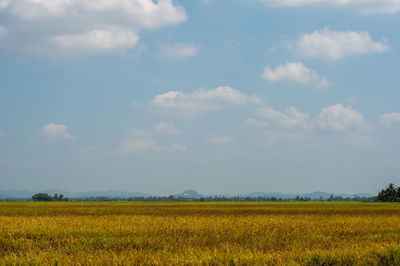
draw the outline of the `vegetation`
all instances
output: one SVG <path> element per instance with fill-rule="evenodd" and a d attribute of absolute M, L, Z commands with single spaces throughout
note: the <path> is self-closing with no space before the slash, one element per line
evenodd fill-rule
<path fill-rule="evenodd" d="M 332 195 L 326 199 L 325 198 L 313 199 L 309 197 L 303 197 L 297 196 L 296 198 L 268 197 L 246 197 L 234 196 L 230 197 L 224 196 L 213 196 L 197 198 L 176 197 L 172 195 L 167 197 L 160 196 L 140 197 L 121 198 L 115 197 L 106 197 L 102 196 L 100 197 L 78 198 L 72 198 L 69 200 L 75 201 L 79 201 L 100 202 L 125 201 L 132 202 L 130 201 L 149 202 L 287 202 L 310 201 L 334 201 L 341 202 L 339 201 L 354 202 L 373 202 L 375 198 L 371 197 L 358 197 L 360 196 L 348 197 L 334 196 Z"/>
<path fill-rule="evenodd" d="M 379 192 L 375 200 L 377 201 L 384 202 L 400 202 L 400 187 L 396 187 L 393 183 L 391 183 L 384 189 Z"/>
<path fill-rule="evenodd" d="M 57 195 L 59 194 L 54 194 L 54 196 L 50 196 L 49 194 L 45 193 L 39 193 L 32 196 L 32 201 L 68 201 L 68 198 L 66 198 L 62 195 L 64 194 Z"/>
<path fill-rule="evenodd" d="M 165 203 L 143 202 L 91 202 L 0 202 L 0 264 L 37 265 L 87 265 L 178 264 L 249 264 L 284 265 L 400 265 L 400 205 L 391 203 L 317 202 L 255 202 L 251 203 L 213 202 L 175 202 Z"/>

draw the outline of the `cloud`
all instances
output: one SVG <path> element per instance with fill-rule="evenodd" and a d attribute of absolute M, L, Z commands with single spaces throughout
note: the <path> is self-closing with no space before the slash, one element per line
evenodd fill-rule
<path fill-rule="evenodd" d="M 323 29 L 314 31 L 313 33 L 301 35 L 299 39 L 294 44 L 298 52 L 302 55 L 308 57 L 319 57 L 333 60 L 337 60 L 347 56 L 359 54 L 374 53 L 379 53 L 388 51 L 391 49 L 385 41 L 381 42 L 373 41 L 369 33 L 367 32 L 343 31 L 332 31 L 326 27 Z"/>
<path fill-rule="evenodd" d="M 345 144 L 368 146 L 376 145 L 377 141 L 371 136 L 370 125 L 363 115 L 355 110 L 351 107 L 344 107 L 341 103 L 323 108 L 321 112 L 312 119 L 308 113 L 301 112 L 293 107 L 285 108 L 283 112 L 268 106 L 261 107 L 257 109 L 253 117 L 246 119 L 244 124 L 258 128 L 259 132 L 265 137 L 262 145 L 274 145 L 280 142 L 301 141 L 314 141 L 321 137 L 326 136 L 327 132 L 330 137 L 335 136 L 342 140 Z"/>
<path fill-rule="evenodd" d="M 0 137 L 4 137 L 5 135 L 4 131 L 1 129 L 0 130 Z"/>
<path fill-rule="evenodd" d="M 242 106 L 250 104 L 255 104 L 257 105 L 262 103 L 261 99 L 253 95 L 248 95 L 230 87 L 218 87 L 215 89 L 207 91 L 203 89 L 198 89 L 190 93 L 184 93 L 180 91 L 170 91 L 166 93 L 157 95 L 154 98 L 150 103 L 150 106 L 158 109 L 190 113 L 195 113 L 201 111 L 214 111 L 223 109 L 225 105 L 237 105 Z"/>
<path fill-rule="evenodd" d="M 63 35 L 55 36 L 52 39 L 53 43 L 57 46 L 65 50 L 71 49 L 88 53 L 96 53 L 120 50 L 128 49 L 135 46 L 135 45 L 138 40 L 138 36 L 133 32 L 129 30 L 116 29 L 114 30 L 94 30 L 86 33 L 80 34 Z"/>
<path fill-rule="evenodd" d="M 269 125 L 269 123 L 265 121 L 260 120 L 250 117 L 252 118 L 248 118 L 245 120 L 245 124 L 247 124 L 253 126 L 262 128 L 270 126 Z"/>
<path fill-rule="evenodd" d="M 177 24 L 186 20 L 187 17 L 183 7 L 174 5 L 172 0 L 160 0 L 156 3 L 151 0 L 114 0 L 110 1 L 104 0 L 16 0 L 12 1 L 2 0 L 0 6 L 0 15 L 2 19 L 2 26 L 8 33 L 0 37 L 0 48 L 36 55 L 48 55 L 92 53 L 119 53 L 135 47 L 139 38 L 138 34 L 141 30 L 157 28 L 166 25 Z"/>
<path fill-rule="evenodd" d="M 133 129 L 129 137 L 121 142 L 120 145 L 119 154 L 126 155 L 152 151 L 150 152 L 173 151 L 180 151 L 182 152 L 187 150 L 187 146 L 180 144 L 175 144 L 168 146 L 162 146 L 153 138 L 152 134 L 148 132 L 141 129 Z"/>
<path fill-rule="evenodd" d="M 296 108 L 292 107 L 286 108 L 282 111 L 277 110 L 269 106 L 265 106 L 257 109 L 253 117 L 251 117 L 245 120 L 245 125 L 256 127 L 261 129 L 266 142 L 262 144 L 273 145 L 283 141 L 285 142 L 290 141 L 295 141 L 309 138 L 313 132 L 313 127 L 311 122 L 309 122 L 309 114 L 307 113 L 299 112 Z"/>
<path fill-rule="evenodd" d="M 377 13 L 392 14 L 396 13 L 400 11 L 400 2 L 397 0 L 258 0 L 268 5 L 273 6 L 297 7 L 304 6 L 316 6 L 327 7 L 354 9 L 357 12 L 366 14 Z"/>
<path fill-rule="evenodd" d="M 352 128 L 366 128 L 367 124 L 363 115 L 355 110 L 350 106 L 346 107 L 340 104 L 336 104 L 328 107 L 323 108 L 322 112 L 316 117 L 315 122 L 315 126 L 321 129 L 328 130 L 343 132 L 348 130 Z"/>
<path fill-rule="evenodd" d="M 253 119 L 249 121 L 254 124 L 263 125 L 271 127 L 284 129 L 299 128 L 304 128 L 308 127 L 309 114 L 300 112 L 294 107 L 285 108 L 284 112 L 279 111 L 272 108 L 273 107 L 265 106 L 267 107 L 262 107 L 256 110 L 256 115 L 262 121 Z M 266 124 L 262 124 L 263 121 Z"/>
<path fill-rule="evenodd" d="M 326 77 L 322 77 L 313 70 L 307 67 L 301 62 L 289 62 L 284 65 L 280 65 L 273 69 L 268 66 L 265 68 L 261 76 L 268 81 L 273 82 L 289 82 L 301 84 L 311 84 L 318 88 L 326 87 L 330 85 L 331 83 Z"/>
<path fill-rule="evenodd" d="M 400 113 L 397 113 L 394 112 L 390 113 L 384 114 L 380 116 L 380 123 L 384 126 L 390 128 L 397 127 L 395 126 L 400 126 Z"/>
<path fill-rule="evenodd" d="M 193 44 L 175 43 L 173 44 L 164 44 L 160 46 L 160 55 L 166 57 L 174 57 L 178 58 L 189 57 L 196 55 L 198 53 L 199 47 Z"/>
<path fill-rule="evenodd" d="M 325 107 L 315 118 L 311 119 L 308 113 L 298 111 L 296 108 L 292 107 L 286 108 L 282 111 L 277 110 L 269 106 L 264 106 L 257 109 L 253 117 L 251 117 L 245 120 L 245 124 L 266 129 L 270 131 L 285 132 L 292 131 L 290 132 L 298 131 L 296 132 L 306 131 L 310 133 L 316 129 L 338 132 L 345 132 L 356 129 L 358 130 L 367 129 L 371 127 L 362 114 L 355 110 L 351 106 L 345 107 L 340 104 Z"/>
<path fill-rule="evenodd" d="M 47 137 L 51 138 L 74 139 L 78 137 L 76 136 L 71 135 L 68 131 L 68 125 L 49 123 L 51 124 L 47 124 L 42 127 L 42 134 Z"/>
<path fill-rule="evenodd" d="M 217 144 L 231 143 L 234 142 L 233 138 L 229 136 L 223 136 L 211 135 L 207 140 L 207 142 Z"/>
<path fill-rule="evenodd" d="M 173 123 L 169 123 L 161 122 L 153 126 L 154 130 L 159 133 L 169 135 L 180 135 L 181 133 L 180 131 L 176 129 Z"/>

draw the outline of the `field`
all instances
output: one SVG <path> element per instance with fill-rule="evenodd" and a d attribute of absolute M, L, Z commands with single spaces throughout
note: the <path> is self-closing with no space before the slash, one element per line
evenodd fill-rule
<path fill-rule="evenodd" d="M 359 203 L 215 203 L 129 203 L 125 202 L 111 203 L 14 203 L 2 202 L 0 206 L 0 264 L 67 264 L 71 265 L 112 264 L 242 264 L 327 265 L 400 265 L 400 204 Z"/>

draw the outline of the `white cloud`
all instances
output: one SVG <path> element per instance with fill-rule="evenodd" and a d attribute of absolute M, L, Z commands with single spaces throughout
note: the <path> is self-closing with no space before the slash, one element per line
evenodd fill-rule
<path fill-rule="evenodd" d="M 256 110 L 254 117 L 251 117 L 245 120 L 245 124 L 256 127 L 261 129 L 267 145 L 273 145 L 282 141 L 295 141 L 308 138 L 311 134 L 313 129 L 312 125 L 309 121 L 309 114 L 307 113 L 300 112 L 294 107 L 285 108 L 283 112 L 275 109 L 269 106 L 264 106 Z"/>
<path fill-rule="evenodd" d="M 266 107 L 262 107 L 256 110 L 256 114 L 259 118 L 263 119 L 266 124 L 271 127 L 275 127 L 287 129 L 296 128 L 304 128 L 308 127 L 309 114 L 300 112 L 294 107 L 285 108 L 284 112 L 281 112 L 272 108 L 268 106 Z M 255 120 L 251 122 L 257 121 L 260 123 L 261 121 Z"/>
<path fill-rule="evenodd" d="M 396 126 L 400 126 L 400 113 L 397 113 L 394 112 L 390 113 L 384 114 L 380 116 L 380 121 L 383 126 L 390 128 L 392 128 Z"/>
<path fill-rule="evenodd" d="M 151 0 L 21 0 L 7 1 L 1 0 L 0 5 L 0 14 L 4 26 L 7 30 L 7 36 L 3 38 L 0 44 L 0 48 L 16 50 L 22 52 L 38 55 L 73 53 L 105 53 L 125 51 L 134 47 L 139 39 L 138 34 L 141 30 L 157 28 L 166 25 L 177 24 L 186 20 L 186 13 L 182 7 L 174 5 L 173 0 L 160 0 L 156 3 Z"/>
<path fill-rule="evenodd" d="M 340 104 L 325 107 L 315 118 L 311 119 L 308 113 L 301 112 L 293 107 L 285 108 L 284 111 L 280 111 L 268 106 L 261 107 L 256 110 L 254 117 L 251 117 L 245 120 L 245 124 L 266 129 L 270 132 L 280 132 L 282 133 L 287 132 L 295 135 L 290 135 L 291 138 L 297 134 L 301 134 L 306 132 L 310 133 L 317 129 L 340 132 L 346 132 L 352 130 L 357 130 L 361 133 L 361 130 L 369 129 L 370 125 L 366 120 L 362 114 L 350 107 L 345 107 Z"/>
<path fill-rule="evenodd" d="M 161 56 L 170 57 L 179 57 L 177 58 L 190 57 L 196 55 L 199 49 L 199 47 L 193 44 L 176 43 L 174 44 L 164 44 L 160 46 L 160 54 Z"/>
<path fill-rule="evenodd" d="M 173 123 L 169 123 L 161 122 L 153 126 L 154 130 L 158 132 L 158 133 L 170 135 L 180 135 L 181 133 L 180 131 L 176 129 L 174 124 Z"/>
<path fill-rule="evenodd" d="M 307 67 L 301 62 L 289 62 L 284 65 L 280 65 L 273 69 L 268 66 L 265 68 L 261 76 L 268 81 L 273 82 L 291 82 L 301 84 L 313 84 L 315 87 L 320 88 L 329 86 L 331 83 L 326 77 L 322 77 L 313 70 Z"/>
<path fill-rule="evenodd" d="M 366 120 L 363 115 L 355 110 L 351 107 L 345 107 L 340 104 L 324 107 L 321 112 L 314 118 L 310 120 L 310 114 L 298 111 L 295 107 L 285 108 L 283 112 L 276 110 L 269 106 L 265 106 L 257 109 L 253 117 L 246 119 L 244 124 L 257 127 L 259 131 L 265 138 L 263 144 L 274 145 L 280 142 L 297 141 L 314 141 L 319 137 L 325 136 L 327 132 L 331 136 L 339 137 L 344 143 L 354 145 L 370 146 L 378 144 L 371 135 L 370 125 Z"/>
<path fill-rule="evenodd" d="M 49 123 L 51 124 L 47 124 L 42 127 L 42 134 L 47 137 L 52 138 L 72 139 L 74 139 L 78 137 L 76 136 L 71 135 L 68 131 L 68 125 Z"/>
<path fill-rule="evenodd" d="M 106 30 L 94 30 L 86 33 L 80 34 L 64 35 L 54 36 L 52 39 L 55 45 L 65 50 L 73 50 L 84 51 L 87 53 L 93 53 L 113 51 L 122 51 L 134 47 L 138 40 L 138 36 L 133 32 L 129 30 L 123 30 L 119 29 L 114 31 Z"/>
<path fill-rule="evenodd" d="M 211 135 L 207 140 L 207 142 L 217 144 L 231 143 L 234 142 L 233 138 L 229 136 L 223 136 Z"/>
<path fill-rule="evenodd" d="M 343 31 L 332 31 L 326 27 L 324 29 L 315 31 L 309 34 L 304 34 L 296 41 L 295 46 L 299 53 L 304 56 L 311 57 L 320 57 L 335 60 L 352 55 L 370 53 L 379 53 L 388 51 L 390 48 L 386 42 L 386 41 L 381 42 L 373 41 L 369 33 L 367 32 Z"/>
<path fill-rule="evenodd" d="M 153 138 L 152 134 L 148 132 L 141 129 L 136 129 L 131 132 L 129 137 L 120 143 L 120 147 L 119 154 L 124 155 L 132 154 L 151 151 L 153 152 L 168 151 L 180 151 L 182 152 L 187 150 L 187 147 L 181 144 L 173 144 L 169 146 L 162 146 Z"/>
<path fill-rule="evenodd" d="M 218 87 L 215 89 L 207 91 L 203 89 L 196 90 L 191 93 L 184 93 L 180 91 L 170 91 L 166 93 L 157 95 L 154 98 L 150 103 L 150 106 L 165 110 L 177 111 L 189 113 L 195 113 L 201 111 L 222 110 L 225 104 L 235 105 L 261 104 L 262 100 L 253 95 L 248 95 L 230 87 Z"/>
<path fill-rule="evenodd" d="M 327 130 L 331 130 L 343 132 L 352 128 L 366 128 L 367 124 L 363 115 L 355 110 L 351 107 L 345 107 L 341 104 L 337 104 L 327 107 L 323 108 L 322 112 L 316 117 L 315 122 L 316 127 Z"/>
<path fill-rule="evenodd" d="M 309 6 L 320 6 L 324 7 L 345 8 L 356 10 L 357 12 L 370 14 L 371 13 L 381 13 L 392 14 L 396 13 L 400 11 L 400 2 L 397 0 L 258 0 L 264 3 L 273 6 L 284 6 L 288 7 Z"/>

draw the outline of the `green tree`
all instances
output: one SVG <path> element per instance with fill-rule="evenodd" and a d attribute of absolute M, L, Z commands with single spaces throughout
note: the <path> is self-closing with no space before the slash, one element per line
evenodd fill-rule
<path fill-rule="evenodd" d="M 33 201 L 52 201 L 53 199 L 49 194 L 45 193 L 40 193 L 33 195 L 32 198 Z"/>
<path fill-rule="evenodd" d="M 68 201 L 69 199 L 64 197 L 64 195 L 62 194 L 58 195 L 57 193 L 52 196 L 46 193 L 39 193 L 32 196 L 32 201 Z"/>
<path fill-rule="evenodd" d="M 399 202 L 400 200 L 400 187 L 396 187 L 393 183 L 390 183 L 386 188 L 381 190 L 378 194 L 375 199 L 376 201 L 385 202 Z"/>

